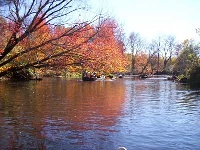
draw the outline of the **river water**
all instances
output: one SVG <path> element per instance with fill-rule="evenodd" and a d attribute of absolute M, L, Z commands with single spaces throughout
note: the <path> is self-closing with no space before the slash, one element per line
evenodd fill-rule
<path fill-rule="evenodd" d="M 132 78 L 128 78 L 118 79 L 114 81 L 102 81 L 86 82 L 76 79 L 70 80 L 58 78 L 45 78 L 41 81 L 20 82 L 0 81 L 0 149 L 19 149 L 76 150 L 117 150 L 118 147 L 123 146 L 130 150 L 167 150 L 187 149 L 195 150 L 200 149 L 200 90 L 188 88 L 190 87 L 166 80 L 163 78 L 151 78 L 143 80 L 136 80 Z"/>

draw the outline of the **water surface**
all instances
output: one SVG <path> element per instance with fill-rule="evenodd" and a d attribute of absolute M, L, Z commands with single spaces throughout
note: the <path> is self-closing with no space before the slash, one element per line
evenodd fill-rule
<path fill-rule="evenodd" d="M 0 81 L 0 149 L 47 149 L 86 150 L 115 150 L 120 146 L 124 146 L 129 150 L 164 149 L 200 149 L 200 90 L 191 89 L 187 86 L 164 80 L 163 78 L 156 78 L 141 80 L 135 80 L 131 78 L 118 79 L 115 81 L 106 81 L 84 82 L 77 79 L 73 80 L 69 80 L 57 78 L 46 78 L 39 82 L 35 81 L 27 82 L 20 82 Z"/>

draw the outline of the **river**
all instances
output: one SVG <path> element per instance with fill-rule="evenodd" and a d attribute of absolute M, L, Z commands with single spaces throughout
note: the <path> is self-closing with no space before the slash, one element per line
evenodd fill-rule
<path fill-rule="evenodd" d="M 114 81 L 102 81 L 84 82 L 78 79 L 45 78 L 41 81 L 16 82 L 12 81 L 0 81 L 0 149 L 22 149 L 73 150 L 117 150 L 119 146 L 123 146 L 130 150 L 147 150 L 151 149 L 156 150 L 178 150 L 176 149 L 186 150 L 190 149 L 195 150 L 200 149 L 200 90 L 196 89 L 192 89 L 188 86 L 166 80 L 163 78 L 150 78 L 142 80 L 138 80 L 131 78 L 118 79 Z"/>

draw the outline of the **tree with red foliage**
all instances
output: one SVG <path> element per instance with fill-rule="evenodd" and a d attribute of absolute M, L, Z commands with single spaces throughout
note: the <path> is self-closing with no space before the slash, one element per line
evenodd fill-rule
<path fill-rule="evenodd" d="M 47 53 L 45 46 L 50 47 L 55 46 L 58 40 L 65 37 L 72 37 L 76 33 L 80 32 L 81 29 L 85 27 L 85 25 L 82 25 L 83 23 L 75 23 L 70 25 L 70 27 L 56 35 L 52 36 L 50 35 L 43 37 L 44 33 L 40 34 L 40 32 L 45 30 L 45 28 L 49 28 L 48 33 L 51 33 L 58 25 L 65 24 L 69 24 L 69 20 L 77 14 L 76 12 L 85 9 L 85 5 L 82 1 L 74 0 L 34 0 L 30 1 L 26 0 L 9 0 L 8 4 L 1 7 L 5 13 L 3 18 L 7 18 L 7 25 L 9 29 L 7 33 L 6 37 L 10 37 L 2 43 L 5 45 L 1 51 L 0 58 L 0 76 L 6 75 L 10 73 L 33 67 L 43 67 L 47 64 L 49 64 L 48 61 L 54 58 L 57 58 L 80 47 L 84 43 L 90 40 L 96 33 L 95 33 L 89 37 L 84 38 L 82 42 L 75 45 L 68 44 L 66 51 L 57 51 L 54 49 L 49 48 Z M 38 57 L 35 59 L 29 59 L 33 56 L 34 52 L 36 57 L 37 53 L 44 54 L 43 57 Z M 92 20 L 84 23 L 85 24 L 90 24 L 94 22 L 94 21 L 98 21 L 98 17 L 96 17 Z M 22 59 L 25 61 L 17 65 L 15 62 Z M 34 37 L 38 34 L 42 37 Z M 64 22 L 67 20 L 68 22 Z M 59 21 L 62 20 L 62 22 Z"/>
<path fill-rule="evenodd" d="M 106 73 L 117 72 L 121 72 L 125 71 L 125 66 L 127 65 L 127 61 L 124 55 L 125 48 L 124 45 L 123 41 L 120 40 L 119 36 L 120 36 L 118 31 L 117 33 L 119 27 L 115 20 L 111 19 L 107 19 L 102 22 L 101 27 L 98 32 L 96 36 L 90 42 L 86 43 L 82 49 L 83 54 L 87 61 L 83 65 L 83 67 L 87 69 L 91 69 L 94 71 L 102 72 Z"/>

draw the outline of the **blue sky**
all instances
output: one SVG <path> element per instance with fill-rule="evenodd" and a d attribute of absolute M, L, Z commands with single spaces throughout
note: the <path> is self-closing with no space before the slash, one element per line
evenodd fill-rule
<path fill-rule="evenodd" d="M 185 39 L 190 39 L 192 38 L 200 41 L 200 36 L 196 32 L 196 28 L 200 28 L 200 0 L 90 0 L 93 11 L 97 13 L 102 10 L 106 14 L 110 16 L 115 18 L 118 22 L 118 23 L 122 25 L 127 36 L 132 32 L 137 32 L 144 38 L 148 41 L 150 41 L 164 35 L 171 35 L 176 37 L 177 41 L 181 42 Z"/>

